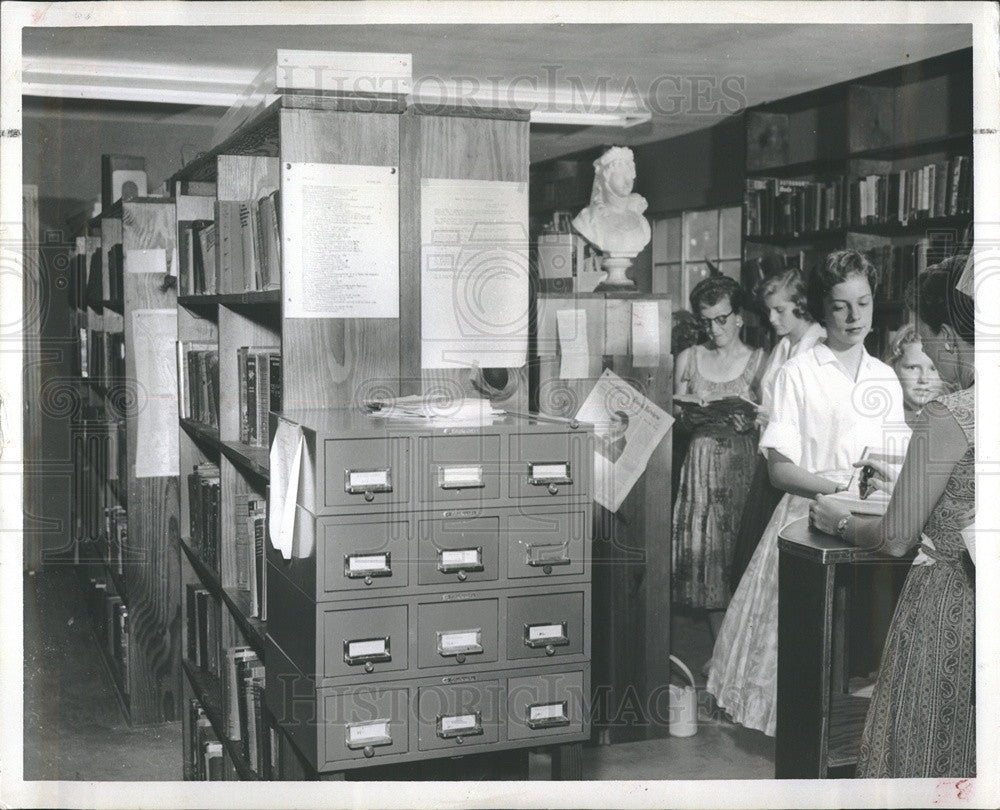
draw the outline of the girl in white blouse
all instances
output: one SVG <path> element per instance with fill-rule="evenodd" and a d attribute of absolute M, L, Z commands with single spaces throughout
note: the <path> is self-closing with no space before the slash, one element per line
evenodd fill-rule
<path fill-rule="evenodd" d="M 727 611 L 710 662 L 707 688 L 736 723 L 774 735 L 776 725 L 778 532 L 786 524 L 807 515 L 811 498 L 845 488 L 855 463 L 869 446 L 893 454 L 903 454 L 910 432 L 904 418 L 902 391 L 893 369 L 868 354 L 863 342 L 871 327 L 877 271 L 862 254 L 847 250 L 830 253 L 809 279 L 807 294 L 810 313 L 826 327 L 827 340 L 785 362 L 774 379 L 772 411 L 759 447 L 766 452 L 771 482 L 786 493 L 774 512 Z"/>

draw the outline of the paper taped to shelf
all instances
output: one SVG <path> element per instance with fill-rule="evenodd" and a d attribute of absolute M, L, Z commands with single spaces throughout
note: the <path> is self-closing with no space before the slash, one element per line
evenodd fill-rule
<path fill-rule="evenodd" d="M 136 425 L 136 443 L 135 476 L 139 478 L 179 476 L 179 434 L 176 426 L 178 415 L 177 376 L 174 348 L 177 337 L 177 312 L 172 309 L 143 309 L 133 311 L 131 341 L 134 358 L 134 374 Z"/>
<path fill-rule="evenodd" d="M 585 309 L 566 309 L 557 311 L 557 327 L 561 359 L 559 376 L 563 379 L 579 379 L 588 377 L 590 363 L 587 327 L 587 313 Z"/>
<path fill-rule="evenodd" d="M 658 367 L 660 362 L 660 342 L 658 301 L 638 301 L 632 302 L 632 316 L 631 331 L 633 367 Z"/>
<path fill-rule="evenodd" d="M 269 533 L 271 545 L 286 559 L 292 559 L 296 524 L 296 508 L 299 496 L 299 486 L 305 450 L 305 440 L 301 427 L 279 418 L 269 455 L 270 478 Z"/>
<path fill-rule="evenodd" d="M 150 249 L 130 249 L 124 252 L 124 273 L 137 274 L 153 273 L 166 274 L 168 269 L 166 251 L 162 248 L 154 248 Z"/>

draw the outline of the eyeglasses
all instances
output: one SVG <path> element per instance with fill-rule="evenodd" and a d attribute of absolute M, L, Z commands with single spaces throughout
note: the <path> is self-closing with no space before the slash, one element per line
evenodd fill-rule
<path fill-rule="evenodd" d="M 730 317 L 734 314 L 732 310 L 729 313 L 711 318 L 699 317 L 698 322 L 703 328 L 708 329 L 712 323 L 716 324 L 720 328 L 725 327 Z"/>

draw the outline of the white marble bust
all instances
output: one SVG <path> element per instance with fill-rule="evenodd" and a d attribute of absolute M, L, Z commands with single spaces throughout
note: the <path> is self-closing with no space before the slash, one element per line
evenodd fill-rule
<path fill-rule="evenodd" d="M 649 243 L 651 236 L 650 226 L 643 214 L 647 207 L 647 201 L 640 195 L 632 192 L 636 173 L 633 152 L 627 147 L 612 147 L 594 162 L 595 176 L 590 204 L 575 217 L 572 224 L 579 233 L 607 256 L 633 258 Z"/>

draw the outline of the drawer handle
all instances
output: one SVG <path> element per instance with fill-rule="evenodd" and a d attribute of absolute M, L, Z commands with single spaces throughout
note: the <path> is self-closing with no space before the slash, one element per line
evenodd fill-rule
<path fill-rule="evenodd" d="M 566 543 L 555 544 L 537 545 L 531 544 L 527 545 L 526 564 L 531 567 L 542 567 L 545 573 L 551 573 L 551 566 L 569 565 L 571 561 L 567 554 Z"/>
<path fill-rule="evenodd" d="M 436 726 L 436 735 L 443 739 L 455 739 L 456 744 L 463 744 L 463 737 L 481 735 L 483 731 L 480 711 L 471 714 L 453 715 L 442 715 L 437 717 Z"/>
<path fill-rule="evenodd" d="M 367 672 L 373 671 L 375 662 L 384 662 L 391 661 L 390 642 L 390 636 L 352 640 L 343 641 L 344 661 L 350 666 L 364 665 Z"/>
<path fill-rule="evenodd" d="M 462 630 L 452 631 L 437 631 L 437 648 L 439 655 L 447 657 L 455 656 L 457 663 L 463 663 L 467 655 L 483 653 L 481 627 Z"/>
<path fill-rule="evenodd" d="M 391 468 L 382 468 L 380 469 L 344 469 L 345 478 L 344 489 L 349 494 L 363 494 L 366 500 L 370 501 L 374 499 L 374 493 L 393 492 Z"/>
<path fill-rule="evenodd" d="M 348 749 L 355 750 L 362 749 L 366 757 L 374 756 L 374 746 L 391 745 L 392 741 L 390 729 L 390 720 L 386 718 L 372 721 L 347 724 L 345 728 L 346 736 L 345 743 Z"/>
<path fill-rule="evenodd" d="M 524 625 L 524 644 L 531 648 L 543 648 L 568 645 L 567 621 L 552 623 L 536 623 Z"/>
<path fill-rule="evenodd" d="M 529 728 L 533 730 L 565 726 L 570 724 L 567 701 L 534 704 L 527 706 L 527 714 L 526 721 Z"/>
<path fill-rule="evenodd" d="M 350 579 L 364 579 L 366 584 L 370 584 L 371 577 L 392 577 L 391 558 L 391 552 L 372 554 L 352 554 L 344 556 L 344 576 Z"/>
<path fill-rule="evenodd" d="M 561 484 L 571 485 L 573 481 L 569 462 L 528 462 L 528 481 L 530 485 L 547 487 L 551 494 L 555 494 L 559 491 L 556 485 Z"/>
<path fill-rule="evenodd" d="M 458 466 L 454 467 L 438 466 L 438 486 L 445 490 L 459 490 L 467 488 L 485 488 L 483 466 Z"/>
<path fill-rule="evenodd" d="M 484 570 L 482 546 L 462 549 L 439 549 L 437 568 L 441 573 L 457 573 L 460 579 L 464 581 L 462 574 L 470 572 L 480 572 Z"/>

